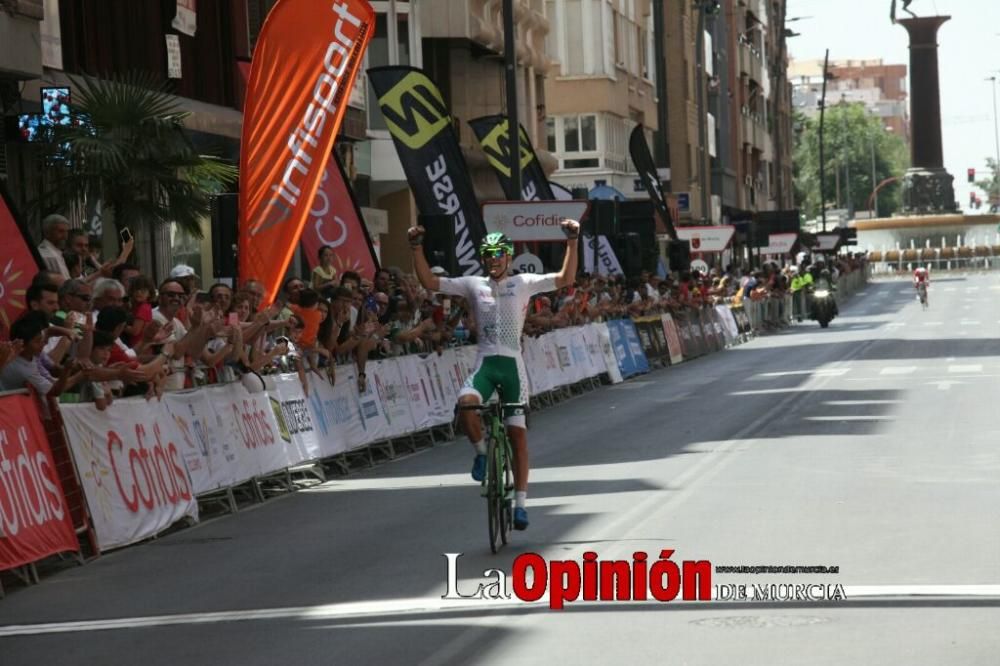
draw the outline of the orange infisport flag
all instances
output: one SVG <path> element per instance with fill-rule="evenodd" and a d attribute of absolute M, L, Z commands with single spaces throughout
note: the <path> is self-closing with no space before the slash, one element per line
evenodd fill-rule
<path fill-rule="evenodd" d="M 268 303 L 274 299 L 308 217 L 346 108 L 352 87 L 366 47 L 374 30 L 375 13 L 366 0 L 279 0 L 266 19 L 254 51 L 245 107 L 241 142 L 240 175 L 239 271 L 241 280 L 256 279 L 263 283 Z"/>

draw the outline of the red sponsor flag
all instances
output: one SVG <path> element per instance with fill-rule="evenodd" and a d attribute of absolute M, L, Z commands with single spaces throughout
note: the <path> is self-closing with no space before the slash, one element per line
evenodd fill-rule
<path fill-rule="evenodd" d="M 26 395 L 11 395 L 0 399 L 0 508 L 0 570 L 18 567 L 61 552 L 78 551 L 79 547 L 72 525 L 67 504 L 57 474 L 44 429 L 40 420 L 34 398 Z"/>
<path fill-rule="evenodd" d="M 0 192 L 0 236 L 3 240 L 3 251 L 0 255 L 0 338 L 7 338 L 10 325 L 26 308 L 26 292 L 41 264 L 37 251 L 28 240 L 7 204 L 2 192 Z"/>
<path fill-rule="evenodd" d="M 350 189 L 338 157 L 335 152 L 327 164 L 320 187 L 317 191 L 302 238 L 303 248 L 311 269 L 319 264 L 319 250 L 325 246 L 332 246 L 335 255 L 334 264 L 338 275 L 349 269 L 372 281 L 378 269 L 377 259 L 359 208 Z"/>
<path fill-rule="evenodd" d="M 268 301 L 273 300 L 305 226 L 336 138 L 365 49 L 374 29 L 374 12 L 366 0 L 339 0 L 323 4 L 314 0 L 278 0 L 265 22 L 255 48 L 245 106 L 241 144 L 240 177 L 239 271 L 241 279 L 255 278 L 263 283 Z"/>

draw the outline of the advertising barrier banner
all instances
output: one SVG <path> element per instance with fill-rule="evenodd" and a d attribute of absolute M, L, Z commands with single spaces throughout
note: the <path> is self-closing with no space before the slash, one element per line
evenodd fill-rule
<path fill-rule="evenodd" d="M 667 362 L 669 358 L 669 354 L 660 316 L 650 316 L 633 320 L 642 346 L 647 359 L 654 359 Z"/>
<path fill-rule="evenodd" d="M 680 338 L 676 324 L 670 314 L 661 314 L 661 323 L 665 335 L 670 363 L 674 365 L 681 363 L 684 359 Z"/>
<path fill-rule="evenodd" d="M 739 336 L 739 330 L 731 308 L 724 305 L 717 305 L 716 310 L 719 316 L 719 319 L 722 324 L 727 344 L 733 344 Z"/>
<path fill-rule="evenodd" d="M 191 480 L 194 494 L 198 495 L 235 484 L 250 477 L 238 478 L 236 459 L 240 453 L 237 443 L 214 408 L 212 400 L 203 391 L 168 393 L 163 400 L 181 435 L 180 450 Z"/>
<path fill-rule="evenodd" d="M 601 352 L 605 362 L 605 366 L 612 384 L 622 383 L 623 378 L 612 341 L 609 327 L 607 322 L 605 322 L 594 325 L 597 334 Z"/>
<path fill-rule="evenodd" d="M 297 374 L 283 374 L 267 376 L 266 383 L 273 415 L 277 424 L 279 437 L 284 442 L 289 464 L 294 465 L 321 458 L 323 454 L 315 429 L 313 413 Z M 324 381 L 313 372 L 307 378 L 311 390 L 316 390 L 316 385 Z"/>
<path fill-rule="evenodd" d="M 619 369 L 622 377 L 627 378 L 633 375 L 648 372 L 649 366 L 635 327 L 631 320 L 625 319 L 620 319 L 607 322 L 613 350 L 618 363 Z"/>
<path fill-rule="evenodd" d="M 4 480 L 0 485 L 0 570 L 18 567 L 61 552 L 78 551 L 79 547 L 45 433 L 34 398 L 26 395 L 11 395 L 0 398 L 0 476 Z"/>
<path fill-rule="evenodd" d="M 173 419 L 161 403 L 130 399 L 116 401 L 104 411 L 99 411 L 91 404 L 66 404 L 60 406 L 70 445 L 87 499 L 100 551 L 131 544 L 152 536 L 185 517 L 198 519 L 198 508 L 182 451 L 182 437 Z"/>
<path fill-rule="evenodd" d="M 335 373 L 336 380 L 334 386 L 324 379 L 310 377 L 310 387 L 308 402 L 322 457 L 328 457 L 344 453 L 348 448 L 350 425 L 356 414 L 355 403 L 351 394 L 357 390 L 345 379 L 350 371 L 350 367 L 337 367 Z"/>

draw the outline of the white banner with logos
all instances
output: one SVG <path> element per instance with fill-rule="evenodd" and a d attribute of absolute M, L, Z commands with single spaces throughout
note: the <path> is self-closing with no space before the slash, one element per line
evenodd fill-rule
<path fill-rule="evenodd" d="M 690 241 L 690 252 L 722 252 L 729 244 L 735 232 L 735 227 L 730 225 L 721 225 L 719 226 L 700 226 L 676 227 L 677 239 Z"/>
<path fill-rule="evenodd" d="M 266 376 L 265 390 L 252 394 L 239 382 L 168 394 L 162 400 L 120 399 L 101 412 L 92 404 L 62 405 L 68 440 L 94 520 L 101 550 L 123 546 L 153 536 L 186 516 L 198 520 L 196 496 L 279 472 L 291 466 L 343 453 L 363 446 L 453 421 L 457 396 L 477 360 L 477 347 L 467 346 L 421 356 L 413 356 L 368 362 L 366 388 L 359 393 L 354 366 L 337 367 L 332 386 L 324 375 L 308 374 L 308 391 L 304 391 L 297 374 Z M 622 380 L 604 323 L 555 331 L 524 341 L 524 356 L 532 396 L 606 372 L 615 383 Z"/>
<path fill-rule="evenodd" d="M 624 275 L 621 265 L 607 237 L 600 234 L 596 243 L 593 236 L 584 235 L 584 270 L 591 274 L 614 275 Z M 595 247 L 596 249 L 596 269 L 595 266 Z"/>
<path fill-rule="evenodd" d="M 271 407 L 278 427 L 278 435 L 285 444 L 288 455 L 289 464 L 293 465 L 323 457 L 323 452 L 315 431 L 315 418 L 297 374 L 270 375 L 265 379 Z M 306 378 L 311 390 L 316 390 L 318 384 L 325 381 L 311 372 Z"/>
<path fill-rule="evenodd" d="M 99 411 L 91 404 L 67 404 L 60 407 L 79 478 L 88 502 L 98 544 L 101 551 L 134 543 L 154 535 L 184 517 L 198 519 L 198 506 L 183 452 L 182 437 L 171 415 L 161 401 L 118 400 L 103 411 Z"/>
<path fill-rule="evenodd" d="M 513 240 L 521 242 L 540 241 L 566 241 L 565 235 L 561 228 L 561 223 L 567 219 L 581 221 L 585 216 L 590 204 L 586 201 L 538 201 L 498 202 L 487 202 L 482 205 L 483 218 L 487 231 L 504 233 Z"/>

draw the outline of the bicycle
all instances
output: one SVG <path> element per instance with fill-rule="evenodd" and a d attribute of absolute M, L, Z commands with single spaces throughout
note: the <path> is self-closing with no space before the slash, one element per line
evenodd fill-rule
<path fill-rule="evenodd" d="M 923 309 L 926 310 L 929 306 L 928 301 L 927 286 L 923 281 L 917 285 L 918 297 Z"/>
<path fill-rule="evenodd" d="M 513 523 L 512 501 L 514 492 L 513 457 L 512 447 L 503 422 L 503 412 L 512 410 L 525 408 L 525 404 L 515 403 L 502 403 L 499 399 L 490 403 L 478 405 L 460 406 L 459 409 L 479 411 L 484 421 L 484 438 L 487 442 L 487 471 L 482 483 L 482 496 L 486 498 L 489 537 L 491 550 L 495 555 L 502 546 L 507 544 Z"/>

